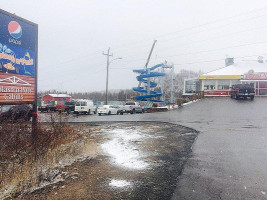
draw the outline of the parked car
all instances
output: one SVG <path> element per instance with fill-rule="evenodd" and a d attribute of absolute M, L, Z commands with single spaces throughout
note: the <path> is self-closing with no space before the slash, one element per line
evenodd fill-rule
<path fill-rule="evenodd" d="M 126 102 L 126 104 L 125 105 L 121 107 L 121 112 L 120 112 L 121 114 L 126 113 L 132 113 L 130 114 L 139 113 L 144 113 L 144 108 L 137 102 Z"/>
<path fill-rule="evenodd" d="M 119 114 L 120 112 L 119 108 L 118 106 L 108 105 L 104 105 L 98 108 L 98 115 L 101 116 L 103 114 L 108 115 L 115 114 Z"/>
<path fill-rule="evenodd" d="M 67 113 L 74 112 L 75 108 L 75 101 L 70 101 L 72 102 L 66 102 L 65 109 L 65 110 Z"/>
<path fill-rule="evenodd" d="M 27 105 L 14 105 L 10 106 L 2 106 L 0 112 L 0 122 L 15 122 L 20 120 L 23 121 L 30 121 L 31 117 L 32 117 L 32 113 L 33 111 L 31 106 Z"/>
<path fill-rule="evenodd" d="M 89 114 L 93 113 L 96 114 L 97 110 L 97 109 L 92 100 L 78 100 L 77 102 L 76 100 L 74 111 L 75 114 L 81 114 L 81 113 L 85 114 Z"/>
<path fill-rule="evenodd" d="M 38 109 L 40 112 L 55 112 L 56 110 L 56 106 L 54 105 L 48 104 L 44 104 L 46 105 L 39 106 Z"/>
<path fill-rule="evenodd" d="M 56 111 L 61 112 L 65 111 L 66 106 L 65 105 L 61 105 L 60 104 L 56 105 Z"/>
<path fill-rule="evenodd" d="M 235 84 L 237 85 L 233 85 L 231 88 L 230 94 L 231 98 L 235 98 L 237 100 L 241 98 L 246 99 L 247 99 L 248 96 L 252 101 L 254 99 L 255 95 L 255 88 L 252 86 L 248 84 Z"/>
<path fill-rule="evenodd" d="M 72 112 L 75 110 L 75 102 L 73 101 L 69 102 L 66 102 L 66 104 L 60 105 L 61 104 L 56 105 L 56 111 L 63 112 L 71 113 Z"/>

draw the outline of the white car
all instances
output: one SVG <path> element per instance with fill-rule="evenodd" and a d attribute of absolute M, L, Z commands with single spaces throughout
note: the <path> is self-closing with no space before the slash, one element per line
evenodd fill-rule
<path fill-rule="evenodd" d="M 115 114 L 119 114 L 120 112 L 119 107 L 117 106 L 107 105 L 103 105 L 103 106 L 98 108 L 98 115 L 101 116 L 103 114 L 108 115 Z"/>

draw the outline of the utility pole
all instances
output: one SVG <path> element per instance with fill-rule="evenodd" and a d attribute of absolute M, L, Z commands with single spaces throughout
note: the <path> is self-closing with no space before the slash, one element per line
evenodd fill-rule
<path fill-rule="evenodd" d="M 103 51 L 103 55 L 107 56 L 107 68 L 106 83 L 106 92 L 105 103 L 107 106 L 108 102 L 108 84 L 109 70 L 109 63 L 110 65 L 109 58 L 111 56 L 113 56 L 113 54 L 110 54 L 110 46 L 107 51 L 107 53 L 104 53 Z"/>

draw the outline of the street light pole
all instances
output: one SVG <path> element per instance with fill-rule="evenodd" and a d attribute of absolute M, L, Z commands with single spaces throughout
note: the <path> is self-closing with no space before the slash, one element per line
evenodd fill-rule
<path fill-rule="evenodd" d="M 109 62 L 109 57 L 114 55 L 112 54 L 114 53 L 110 54 L 110 48 L 109 46 L 107 53 L 104 53 L 103 51 L 103 55 L 107 56 L 107 67 L 106 82 L 106 90 L 105 101 L 105 105 L 108 105 L 108 87 L 109 71 L 109 66 L 111 62 L 118 59 L 123 59 L 121 58 L 116 58 L 110 61 Z"/>
<path fill-rule="evenodd" d="M 105 103 L 107 106 L 108 102 L 108 83 L 109 69 L 109 63 L 110 65 L 109 58 L 111 56 L 113 56 L 113 54 L 110 54 L 110 48 L 109 46 L 107 53 L 106 55 L 105 53 L 103 51 L 103 55 L 105 55 L 107 56 L 107 67 L 106 82 L 106 92 Z"/>

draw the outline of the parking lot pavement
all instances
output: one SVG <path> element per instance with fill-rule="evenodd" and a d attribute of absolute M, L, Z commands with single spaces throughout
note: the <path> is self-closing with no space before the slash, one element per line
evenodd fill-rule
<path fill-rule="evenodd" d="M 237 101 L 229 98 L 210 98 L 202 100 L 169 112 L 161 113 L 151 113 L 128 115 L 106 116 L 97 116 L 95 115 L 74 117 L 69 120 L 78 122 L 95 121 L 161 121 L 184 125 L 201 131 L 193 147 L 192 157 L 187 162 L 177 184 L 177 187 L 173 195 L 173 199 L 267 199 L 267 161 L 266 157 L 267 153 L 267 98 L 261 98 L 257 97 L 254 101 L 244 100 Z"/>
<path fill-rule="evenodd" d="M 192 105 L 180 112 L 183 116 L 182 124 L 193 127 L 201 131 L 201 133 L 196 141 L 193 150 L 193 156 L 187 163 L 176 189 L 173 199 L 267 199 L 267 161 L 266 157 L 267 153 L 267 125 L 266 121 L 267 117 L 267 98 L 256 98 L 255 101 L 238 101 L 225 98 L 214 98 L 212 99 L 207 99 Z"/>

